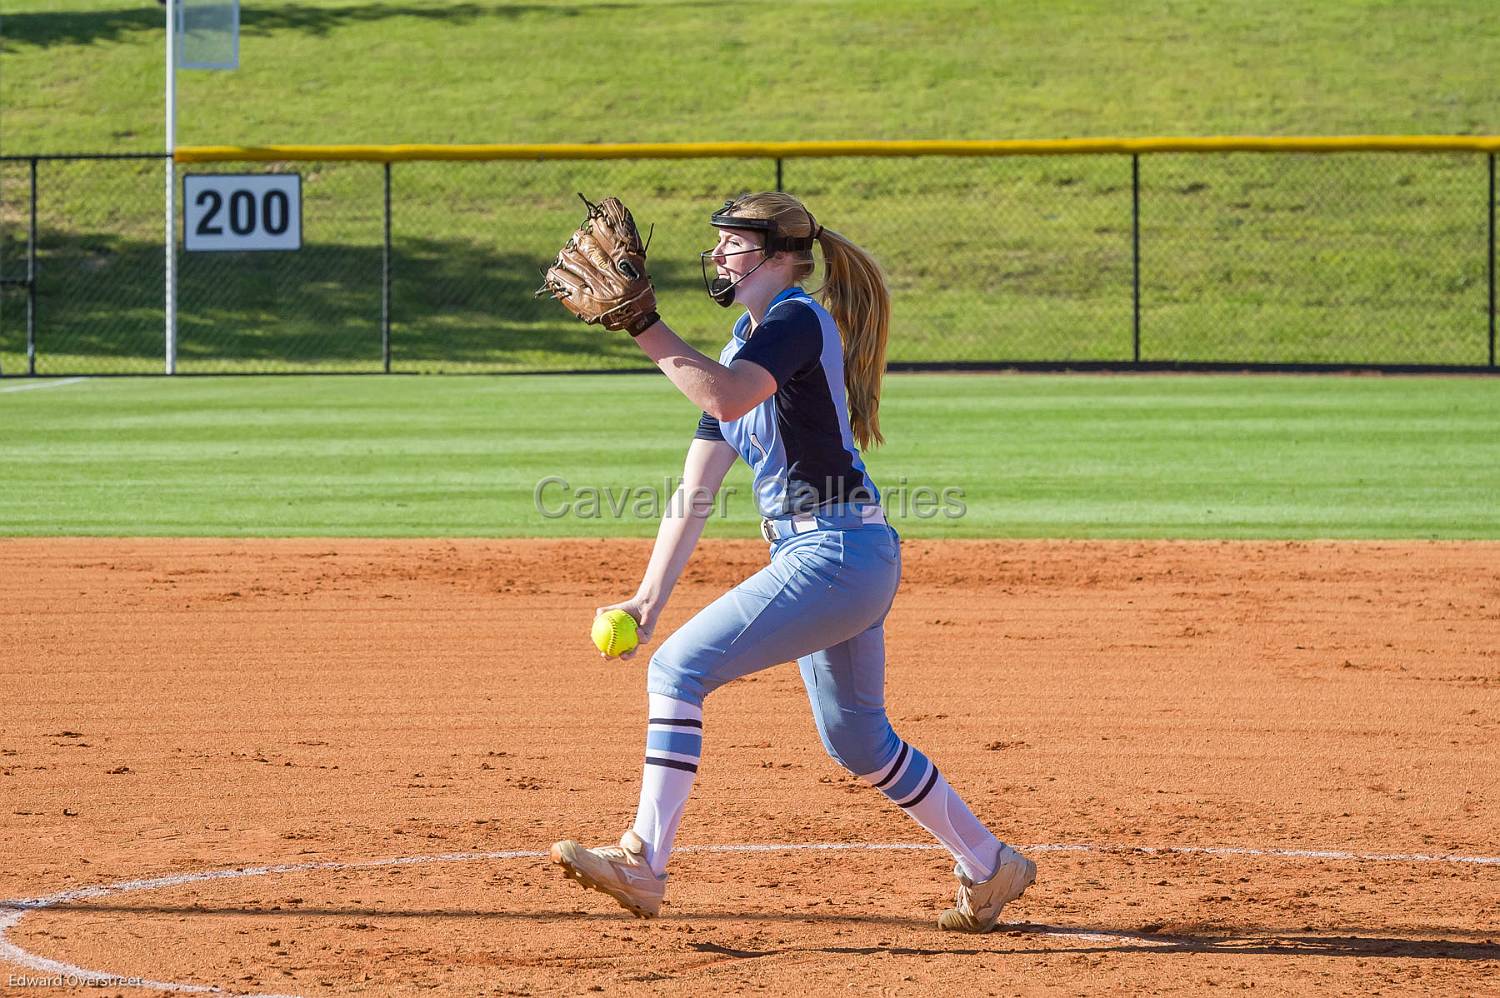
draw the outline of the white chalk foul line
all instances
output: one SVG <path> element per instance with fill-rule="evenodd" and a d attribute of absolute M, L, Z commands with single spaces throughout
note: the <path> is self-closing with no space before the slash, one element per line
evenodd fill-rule
<path fill-rule="evenodd" d="M 340 862 L 325 861 L 248 867 L 170 875 L 67 890 L 36 898 L 0 901 L 0 961 L 8 961 L 53 977 L 118 985 L 125 985 L 125 975 L 88 969 L 33 954 L 9 941 L 7 934 L 28 912 L 119 894 L 169 888 L 191 883 L 310 871 L 373 868 L 445 862 L 545 857 L 546 853 L 533 851 L 502 851 L 402 857 L 377 860 Z M 245 994 L 214 985 L 202 985 L 144 979 L 129 979 L 129 986 L 180 993 Z M 297 998 L 286 995 L 257 994 L 256 998 Z"/>
<path fill-rule="evenodd" d="M 192 883 L 302 872 L 366 869 L 435 863 L 544 858 L 547 852 L 530 850 L 478 851 L 341 862 L 319 861 L 191 872 L 66 890 L 34 898 L 0 900 L 0 960 L 69 981 L 122 985 L 179 993 L 244 994 L 219 986 L 130 978 L 120 974 L 88 969 L 34 954 L 9 941 L 8 934 L 29 912 L 125 893 L 164 889 Z M 1500 857 L 1441 854 L 1367 853 L 1349 851 L 1269 848 L 1172 846 L 1162 847 L 1097 844 L 1040 843 L 1020 847 L 1027 852 L 1119 853 L 1123 854 L 1237 856 L 1367 862 L 1447 863 L 1500 866 Z M 674 851 L 682 853 L 765 853 L 805 851 L 942 851 L 944 847 L 930 843 L 774 843 L 683 846 Z M 1170 941 L 1122 932 L 1106 934 L 1047 929 L 1045 936 L 1096 942 L 1154 946 L 1171 945 Z M 257 994 L 254 998 L 295 998 L 287 995 Z"/>
<path fill-rule="evenodd" d="M 1172 855 L 1245 856 L 1270 858 L 1331 860 L 1374 863 L 1428 863 L 1500 866 L 1500 856 L 1476 856 L 1456 854 L 1372 853 L 1332 850 L 1236 847 L 1204 847 L 1182 846 L 1160 847 L 1120 845 L 1062 844 L 1038 844 L 1022 848 L 1030 851 L 1043 852 L 1134 853 L 1149 855 Z"/>
<path fill-rule="evenodd" d="M 11 386 L 0 387 L 0 393 L 8 393 L 51 388 L 60 387 L 79 383 L 88 380 L 84 377 L 74 377 L 58 380 L 52 380 L 32 382 Z"/>

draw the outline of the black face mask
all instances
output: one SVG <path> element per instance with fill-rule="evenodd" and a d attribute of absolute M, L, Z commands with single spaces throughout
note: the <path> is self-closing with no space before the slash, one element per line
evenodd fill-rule
<path fill-rule="evenodd" d="M 766 255 L 754 268 L 736 280 L 721 276 L 709 277 L 709 266 L 715 251 L 711 250 L 700 253 L 700 265 L 706 291 L 720 307 L 728 308 L 734 303 L 736 287 L 770 259 L 770 254 Z M 732 253 L 720 254 L 724 256 L 744 255 L 763 251 L 759 247 Z"/>
<path fill-rule="evenodd" d="M 764 252 L 764 259 L 736 281 L 722 276 L 710 279 L 708 267 L 713 255 L 713 250 L 700 253 L 700 264 L 706 292 L 723 308 L 734 304 L 735 288 L 778 252 L 805 252 L 811 249 L 816 237 L 788 237 L 777 231 L 774 220 L 735 215 L 737 200 L 727 200 L 721 210 L 710 216 L 710 224 L 717 228 L 734 228 L 765 233 L 764 246 L 722 255 L 727 256 L 758 252 Z M 816 231 L 821 232 L 821 226 Z"/>

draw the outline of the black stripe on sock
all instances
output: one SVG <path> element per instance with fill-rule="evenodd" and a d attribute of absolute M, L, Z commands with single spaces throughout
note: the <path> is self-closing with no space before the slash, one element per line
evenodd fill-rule
<path fill-rule="evenodd" d="M 888 783 L 892 781 L 900 771 L 909 751 L 909 745 L 903 741 L 902 746 L 895 762 L 885 778 L 873 785 L 878 789 L 883 787 Z"/>
<path fill-rule="evenodd" d="M 934 765 L 931 776 L 923 788 L 912 800 L 900 805 L 902 808 L 907 809 L 917 806 L 929 793 L 938 779 L 939 773 Z"/>
<path fill-rule="evenodd" d="M 698 765 L 696 764 L 673 759 L 660 758 L 647 756 L 645 759 L 646 764 L 666 767 L 694 773 L 698 772 Z"/>
<path fill-rule="evenodd" d="M 648 725 L 660 725 L 686 727 L 703 728 L 702 721 L 697 719 L 648 718 Z"/>

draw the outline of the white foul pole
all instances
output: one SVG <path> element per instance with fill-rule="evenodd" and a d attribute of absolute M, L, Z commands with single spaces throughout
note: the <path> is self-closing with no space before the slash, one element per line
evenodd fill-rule
<path fill-rule="evenodd" d="M 176 112 L 176 26 L 177 0 L 166 0 L 166 46 L 165 145 L 166 149 L 165 186 L 165 374 L 175 374 L 177 339 L 176 292 L 175 195 L 175 165 L 174 161 Z"/>

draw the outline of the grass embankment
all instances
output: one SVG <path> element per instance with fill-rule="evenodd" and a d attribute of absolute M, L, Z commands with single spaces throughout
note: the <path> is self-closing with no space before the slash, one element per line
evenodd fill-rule
<path fill-rule="evenodd" d="M 239 71 L 181 73 L 179 143 L 508 142 L 875 138 L 1005 138 L 1173 134 L 1497 133 L 1500 105 L 1486 53 L 1500 45 L 1500 10 L 1487 0 L 1435 4 L 1291 1 L 1229 9 L 1154 0 L 1124 8 L 1098 0 L 1019 4 L 799 3 L 790 22 L 784 8 L 684 4 L 508 4 L 481 0 L 458 4 L 260 3 L 246 7 Z M 1147 157 L 1142 168 L 1142 355 L 1145 359 L 1482 363 L 1486 356 L 1483 156 Z M 1130 162 L 1121 156 L 1048 160 L 789 161 L 784 179 L 828 224 L 871 248 L 886 266 L 896 295 L 894 360 L 1122 360 L 1131 357 Z M 725 194 L 774 184 L 772 164 L 742 161 L 400 165 L 394 174 L 393 365 L 401 371 L 633 365 L 629 344 L 597 338 L 529 295 L 537 271 L 579 216 L 574 190 L 621 193 L 658 230 L 651 254 L 668 316 L 704 350 L 722 341 L 725 317 L 701 295 L 695 254 L 707 244 L 704 216 Z M 380 167 L 282 163 L 305 176 L 305 249 L 296 254 L 190 254 L 181 259 L 182 370 L 376 369 L 380 363 Z M 43 165 L 39 371 L 159 371 L 162 360 L 161 168 L 153 164 Z M 0 27 L 4 153 L 161 149 L 162 15 L 150 2 L 102 12 L 89 2 L 13 0 Z M 25 164 L 0 169 L 1 266 L 9 277 L 23 271 Z M 23 369 L 23 299 L 8 290 L 0 317 L 0 372 Z"/>

